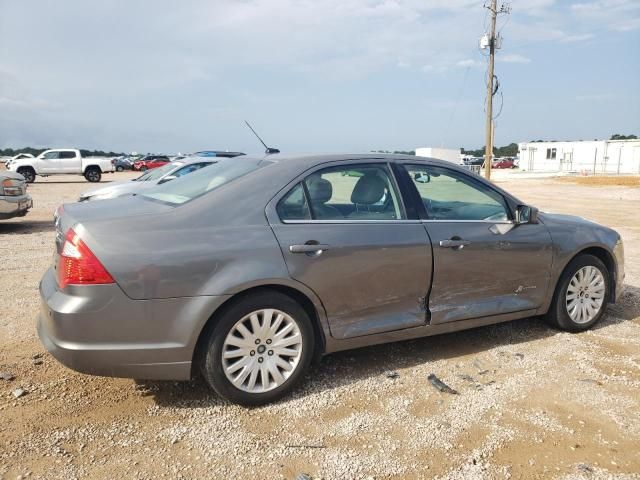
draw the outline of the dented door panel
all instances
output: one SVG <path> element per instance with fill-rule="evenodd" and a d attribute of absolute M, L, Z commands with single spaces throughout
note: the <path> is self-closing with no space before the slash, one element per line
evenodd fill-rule
<path fill-rule="evenodd" d="M 552 263 L 552 241 L 547 229 L 542 223 L 517 225 L 509 222 L 465 221 L 425 221 L 424 225 L 432 241 L 434 263 L 433 282 L 428 301 L 432 324 L 437 324 L 533 309 L 542 305 L 547 294 Z M 451 239 L 459 239 L 460 246 L 449 247 Z"/>

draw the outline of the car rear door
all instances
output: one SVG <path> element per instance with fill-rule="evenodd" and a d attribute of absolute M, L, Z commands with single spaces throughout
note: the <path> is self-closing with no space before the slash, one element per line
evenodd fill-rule
<path fill-rule="evenodd" d="M 69 150 L 70 151 L 59 151 L 59 167 L 60 173 L 79 173 L 82 167 L 81 164 L 81 158 L 77 152 Z"/>
<path fill-rule="evenodd" d="M 364 161 L 334 164 L 318 168 L 292 184 L 271 202 L 267 210 L 271 225 L 279 243 L 291 277 L 304 284 L 318 295 L 326 310 L 332 336 L 336 338 L 348 338 L 426 325 L 425 301 L 431 277 L 431 249 L 424 228 L 418 218 L 408 219 L 390 166 L 385 162 Z"/>
<path fill-rule="evenodd" d="M 405 167 L 423 207 L 424 225 L 432 242 L 434 263 L 432 285 L 428 302 L 432 325 L 442 323 L 536 309 L 542 305 L 549 287 L 552 253 L 552 240 L 546 227 L 542 223 L 515 225 L 510 208 L 502 194 L 473 175 L 444 167 L 422 164 L 406 164 Z"/>

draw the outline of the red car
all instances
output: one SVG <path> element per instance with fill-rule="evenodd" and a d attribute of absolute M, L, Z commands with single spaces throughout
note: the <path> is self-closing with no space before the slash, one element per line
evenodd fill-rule
<path fill-rule="evenodd" d="M 504 158 L 506 159 L 501 159 L 493 162 L 492 164 L 492 168 L 516 168 L 516 166 L 514 160 L 510 158 Z"/>
<path fill-rule="evenodd" d="M 145 171 L 151 169 L 163 166 L 170 162 L 169 156 L 159 155 L 148 155 L 133 163 L 133 170 L 141 171 Z"/>

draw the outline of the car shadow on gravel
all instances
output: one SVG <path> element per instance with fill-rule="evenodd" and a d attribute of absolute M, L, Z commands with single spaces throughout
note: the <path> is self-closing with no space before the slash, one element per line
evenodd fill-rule
<path fill-rule="evenodd" d="M 4 221 L 0 222 L 0 234 L 24 234 L 39 233 L 48 231 L 52 231 L 56 228 L 52 220 L 30 220 L 26 219 L 20 222 L 10 221 Z"/>
<path fill-rule="evenodd" d="M 441 360 L 460 358 L 460 363 L 472 365 L 476 357 L 488 351 L 497 349 L 504 362 L 526 362 L 526 356 L 518 350 L 518 346 L 563 333 L 548 326 L 540 316 L 441 335 L 367 347 L 328 355 L 312 366 L 305 380 L 291 395 L 280 401 L 282 403 L 342 387 L 348 386 L 360 381 L 377 377 L 386 380 L 386 372 L 395 372 Z M 138 382 L 136 388 L 144 394 L 152 395 L 158 406 L 177 408 L 202 408 L 229 404 L 210 390 L 203 379 L 199 377 L 189 382 Z M 608 307 L 607 314 L 593 329 L 596 330 L 640 317 L 640 288 L 627 285 L 618 303 Z M 442 374 L 434 370 L 435 375 Z"/>

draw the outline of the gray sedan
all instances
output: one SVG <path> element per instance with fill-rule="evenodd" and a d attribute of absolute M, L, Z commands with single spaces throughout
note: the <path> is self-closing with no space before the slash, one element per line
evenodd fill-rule
<path fill-rule="evenodd" d="M 216 158 L 192 157 L 188 157 L 181 160 L 172 162 L 157 168 L 148 170 L 138 177 L 129 181 L 112 182 L 105 186 L 90 190 L 81 194 L 78 201 L 82 202 L 109 199 L 131 194 L 138 193 L 144 190 L 175 179 L 209 165 L 217 162 Z"/>
<path fill-rule="evenodd" d="M 27 192 L 27 186 L 22 175 L 14 172 L 6 171 L 0 172 L 0 220 L 25 216 L 33 204 L 31 196 Z"/>
<path fill-rule="evenodd" d="M 293 389 L 315 356 L 347 349 L 438 334 L 539 315 L 561 329 L 578 333 L 593 326 L 620 294 L 624 278 L 622 241 L 615 231 L 580 218 L 539 212 L 491 183 L 451 163 L 417 157 L 373 154 L 365 155 L 237 157 L 135 195 L 107 201 L 64 205 L 56 214 L 56 256 L 40 285 L 42 308 L 37 327 L 43 344 L 59 361 L 76 370 L 92 374 L 151 379 L 187 380 L 200 373 L 215 391 L 231 401 L 250 406 L 274 401 Z"/>

